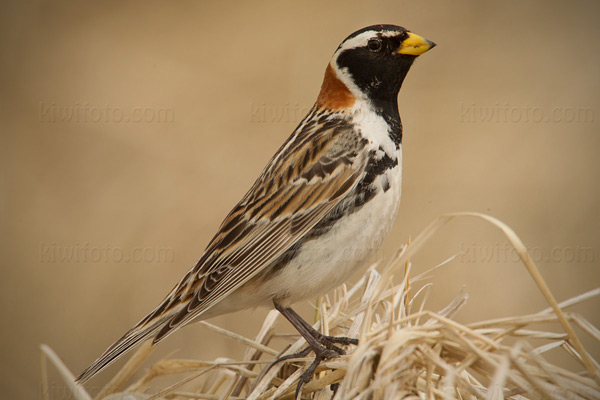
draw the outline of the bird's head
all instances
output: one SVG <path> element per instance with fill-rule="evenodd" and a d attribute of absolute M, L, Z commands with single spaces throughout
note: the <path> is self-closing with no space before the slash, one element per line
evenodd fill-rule
<path fill-rule="evenodd" d="M 335 52 L 327 68 L 320 97 L 321 102 L 328 100 L 327 95 L 332 95 L 335 103 L 342 103 L 338 97 L 345 98 L 348 104 L 352 98 L 357 99 L 375 101 L 395 101 L 403 81 L 415 58 L 434 47 L 434 43 L 399 26 L 391 25 L 374 25 L 362 29 L 348 36 L 340 45 Z M 345 95 L 336 92 L 345 91 Z"/>

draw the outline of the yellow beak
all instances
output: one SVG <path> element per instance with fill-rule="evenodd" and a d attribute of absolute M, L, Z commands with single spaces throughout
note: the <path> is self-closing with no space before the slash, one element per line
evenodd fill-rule
<path fill-rule="evenodd" d="M 436 44 L 420 36 L 410 32 L 408 32 L 408 37 L 402 42 L 400 47 L 397 52 L 399 54 L 410 55 L 417 56 L 433 48 Z"/>

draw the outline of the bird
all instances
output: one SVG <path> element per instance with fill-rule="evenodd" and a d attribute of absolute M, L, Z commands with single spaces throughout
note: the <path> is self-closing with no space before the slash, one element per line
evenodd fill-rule
<path fill-rule="evenodd" d="M 326 67 L 322 84 L 315 103 L 271 159 L 250 189 L 225 218 L 198 261 L 152 311 L 111 346 L 78 376 L 77 382 L 84 383 L 135 346 L 149 339 L 154 346 L 188 323 L 219 315 L 262 306 L 277 309 L 305 339 L 308 346 L 301 354 L 315 353 L 315 360 L 301 376 L 297 391 L 308 381 L 321 361 L 345 354 L 338 345 L 357 344 L 357 339 L 322 335 L 290 307 L 300 301 L 318 296 L 343 283 L 376 252 L 394 224 L 401 198 L 402 162 L 402 126 L 398 108 L 398 95 L 406 75 L 417 57 L 434 47 L 434 43 L 400 26 L 381 24 L 365 27 L 351 34 L 338 46 Z"/>

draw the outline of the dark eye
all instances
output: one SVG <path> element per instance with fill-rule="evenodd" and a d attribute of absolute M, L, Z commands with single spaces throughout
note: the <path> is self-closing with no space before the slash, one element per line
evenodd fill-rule
<path fill-rule="evenodd" d="M 382 47 L 382 43 L 381 40 L 377 39 L 370 39 L 367 45 L 370 51 L 376 52 L 380 51 Z"/>

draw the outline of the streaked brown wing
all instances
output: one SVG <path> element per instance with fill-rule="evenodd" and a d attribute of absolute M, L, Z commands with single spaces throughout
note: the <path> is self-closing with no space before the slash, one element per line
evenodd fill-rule
<path fill-rule="evenodd" d="M 225 219 L 196 266 L 189 271 L 165 298 L 161 304 L 114 344 L 79 376 L 78 380 L 83 382 L 140 342 L 154 336 L 154 344 L 163 339 L 183 325 L 206 311 L 242 285 L 283 254 L 306 234 L 350 192 L 364 174 L 367 156 L 363 150 L 367 142 L 352 132 L 352 126 L 342 120 L 317 122 L 308 118 L 290 137 L 271 160 L 251 189 Z"/>
<path fill-rule="evenodd" d="M 168 309 L 182 301 L 188 302 L 159 332 L 154 339 L 155 343 L 161 340 L 178 327 L 203 313 L 242 285 L 283 254 L 309 231 L 343 199 L 363 175 L 367 156 L 361 151 L 366 142 L 359 139 L 348 124 L 330 123 L 302 130 L 288 141 L 273 158 L 249 192 L 227 217 L 208 246 L 204 256 L 193 270 L 189 280 L 176 292 Z"/>

